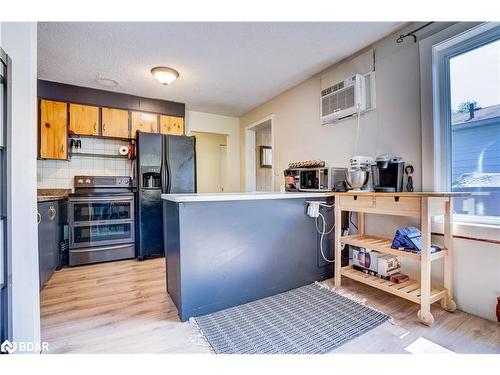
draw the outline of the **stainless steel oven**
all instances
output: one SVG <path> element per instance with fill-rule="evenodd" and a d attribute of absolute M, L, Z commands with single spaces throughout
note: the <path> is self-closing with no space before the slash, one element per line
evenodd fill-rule
<path fill-rule="evenodd" d="M 69 218 L 71 231 L 70 238 L 70 248 L 133 242 L 134 242 L 134 195 L 128 196 L 112 196 L 98 197 L 78 198 L 71 197 L 69 203 Z"/>
<path fill-rule="evenodd" d="M 135 257 L 135 233 L 134 194 L 131 190 L 130 177 L 87 177 L 79 176 L 75 178 L 76 193 L 69 197 L 68 217 L 70 232 L 70 266 Z"/>

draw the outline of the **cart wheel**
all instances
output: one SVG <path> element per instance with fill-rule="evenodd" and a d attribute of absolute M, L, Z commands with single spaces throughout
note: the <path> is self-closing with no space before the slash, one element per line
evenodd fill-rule
<path fill-rule="evenodd" d="M 420 309 L 417 314 L 418 319 L 424 324 L 430 326 L 434 323 L 434 319 L 433 315 L 429 312 L 424 314 L 424 316 L 423 317 Z"/>
<path fill-rule="evenodd" d="M 447 298 L 443 298 L 441 301 L 441 305 L 442 309 L 448 312 L 454 312 L 456 309 L 456 305 L 455 301 L 451 299 L 447 300 Z"/>

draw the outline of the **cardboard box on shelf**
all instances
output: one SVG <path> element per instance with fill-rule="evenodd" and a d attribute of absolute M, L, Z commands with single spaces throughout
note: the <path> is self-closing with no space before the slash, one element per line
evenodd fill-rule
<path fill-rule="evenodd" d="M 363 248 L 352 247 L 353 259 L 353 265 L 361 268 L 371 271 L 376 274 L 378 271 L 378 258 L 383 254 L 373 251 L 368 251 Z"/>
<path fill-rule="evenodd" d="M 397 272 L 394 271 L 401 269 L 400 268 L 400 261 L 399 257 L 392 255 L 387 254 L 378 257 L 378 267 L 377 271 L 380 276 L 390 276 Z"/>

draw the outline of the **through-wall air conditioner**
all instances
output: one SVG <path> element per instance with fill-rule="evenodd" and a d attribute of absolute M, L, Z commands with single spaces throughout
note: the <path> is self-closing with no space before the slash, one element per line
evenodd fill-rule
<path fill-rule="evenodd" d="M 366 91 L 367 78 L 360 74 L 356 74 L 343 81 L 326 88 L 321 91 L 320 107 L 321 113 L 321 121 L 322 125 L 330 124 L 351 116 L 359 112 L 361 113 L 367 109 L 367 89 Z"/>

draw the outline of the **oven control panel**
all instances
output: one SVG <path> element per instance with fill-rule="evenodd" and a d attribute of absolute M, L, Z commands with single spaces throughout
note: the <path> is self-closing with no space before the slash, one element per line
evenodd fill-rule
<path fill-rule="evenodd" d="M 131 177 L 127 176 L 74 176 L 74 184 L 75 188 L 86 188 L 90 187 L 95 188 L 103 187 L 107 188 L 122 187 L 131 187 Z"/>

